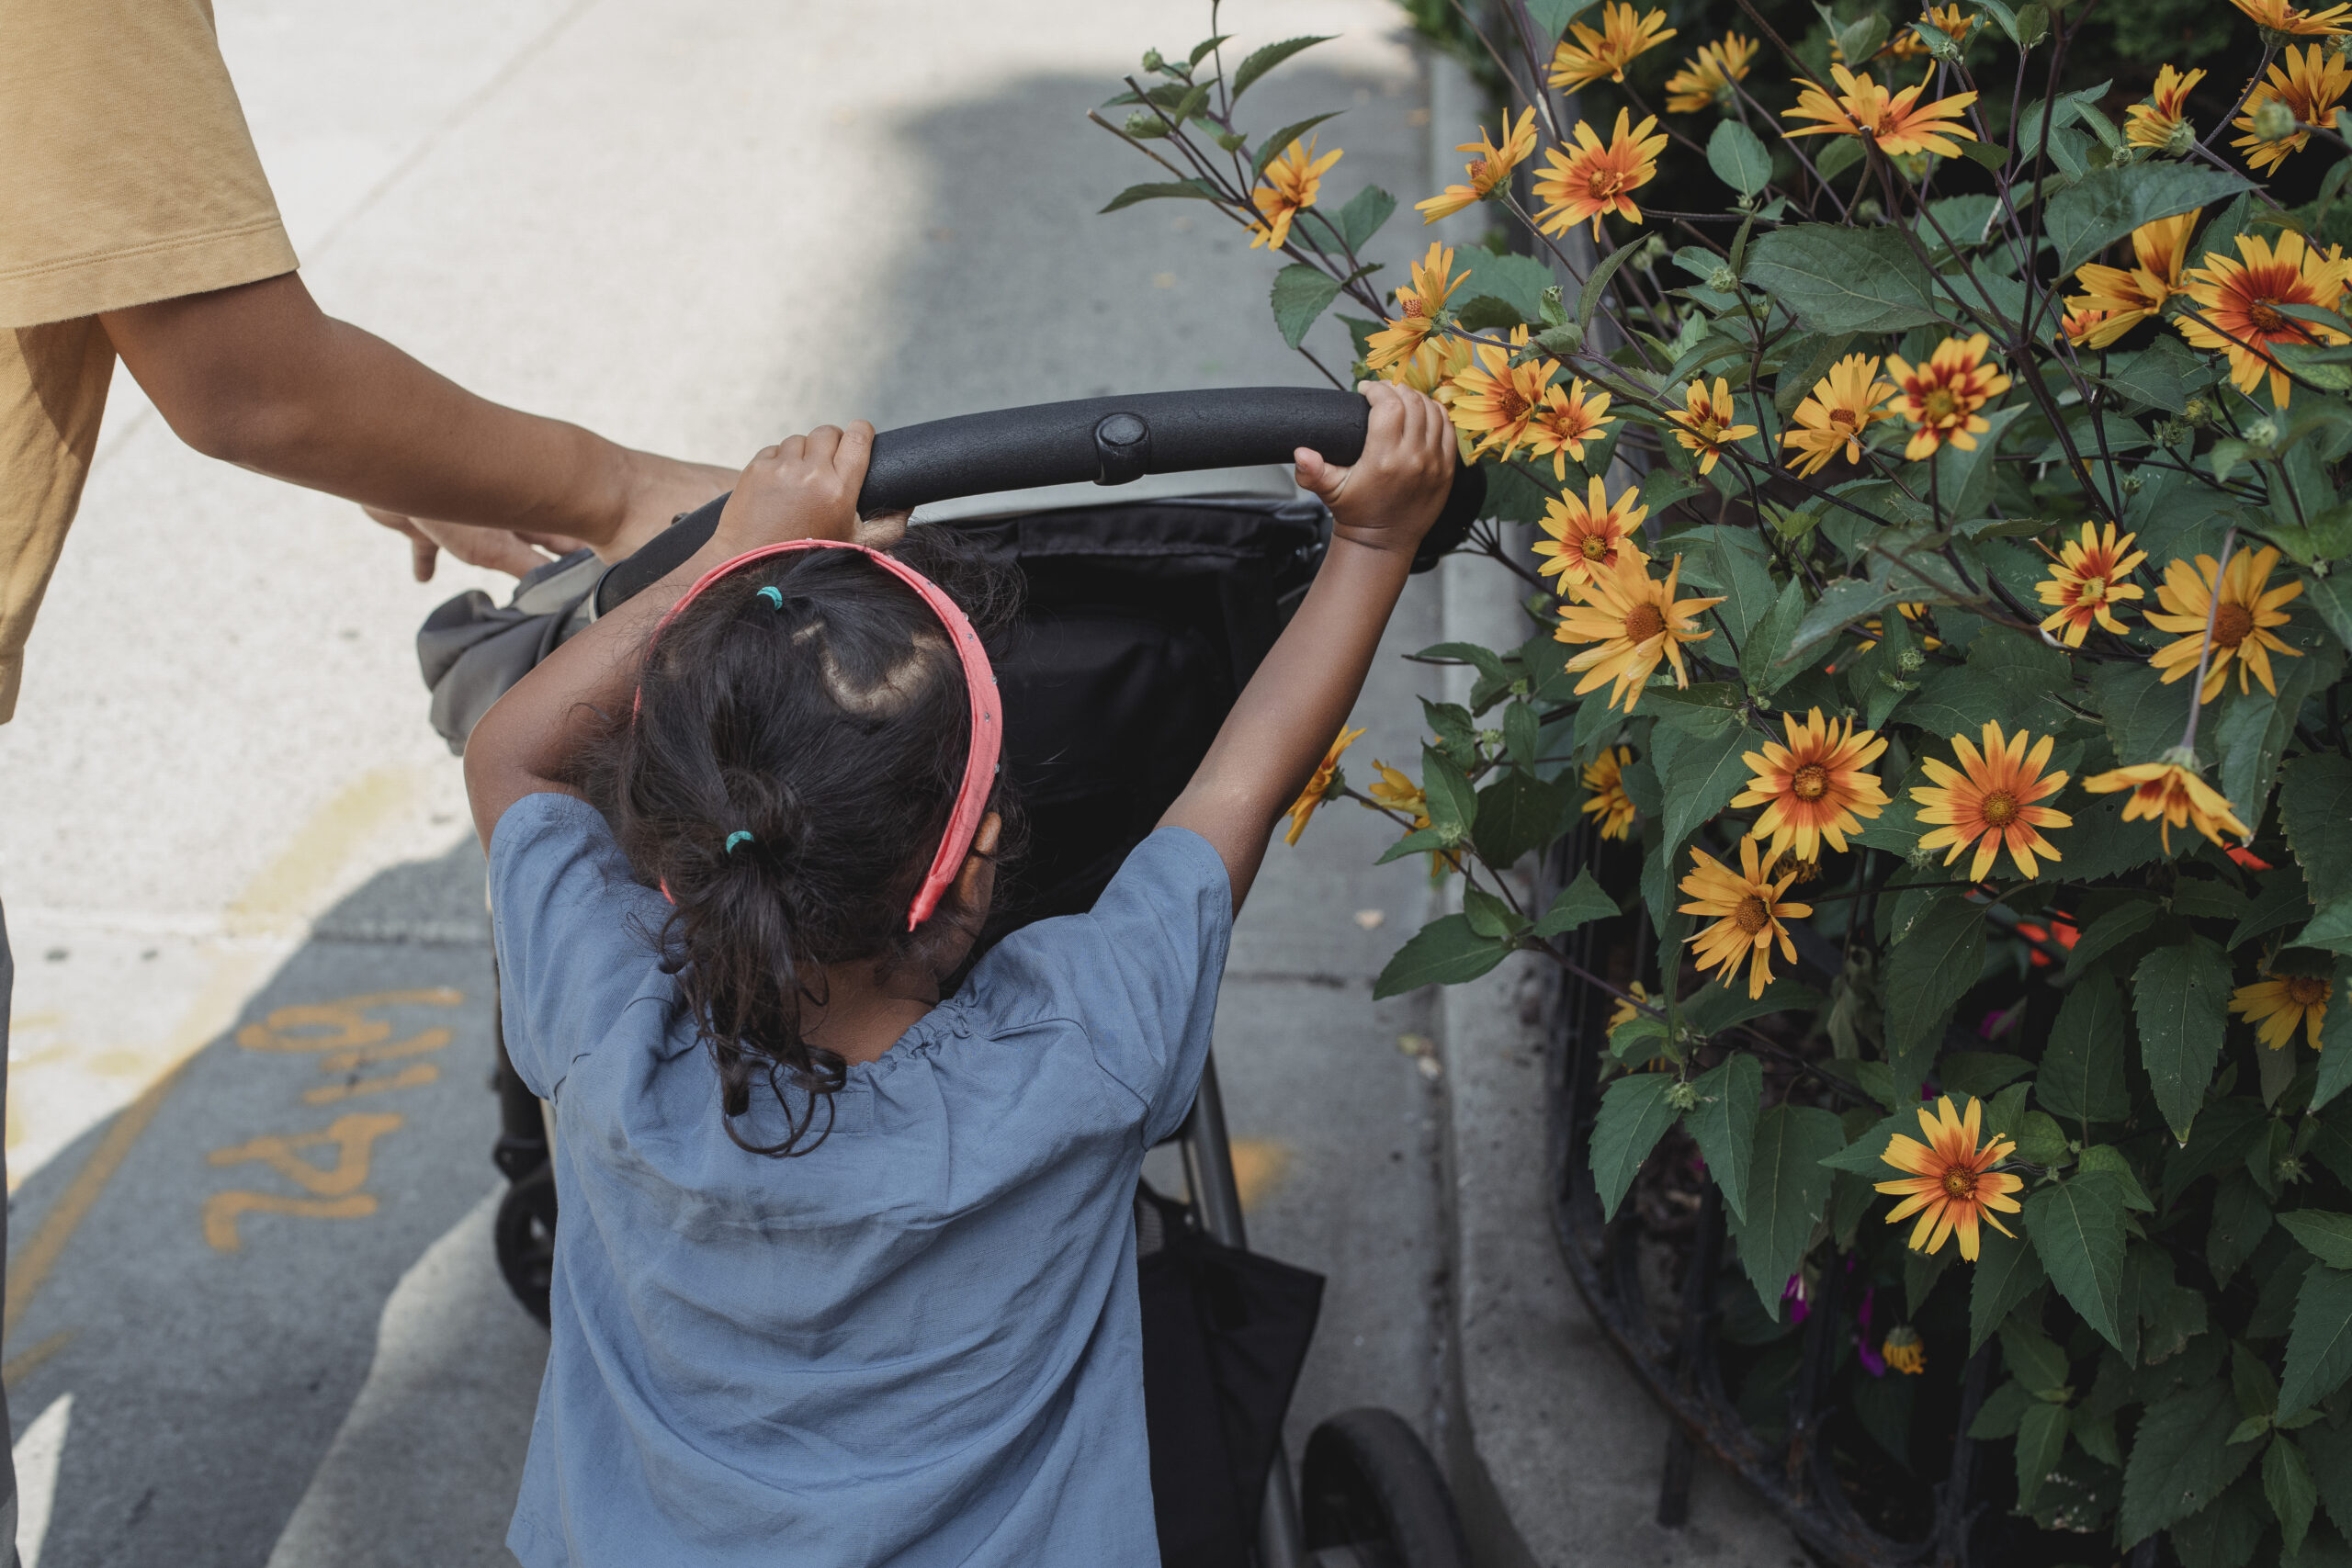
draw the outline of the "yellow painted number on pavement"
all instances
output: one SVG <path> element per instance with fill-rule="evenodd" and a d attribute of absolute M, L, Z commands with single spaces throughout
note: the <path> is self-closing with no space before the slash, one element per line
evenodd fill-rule
<path fill-rule="evenodd" d="M 288 1005 L 237 1032 L 241 1048 L 259 1053 L 314 1055 L 321 1071 L 343 1079 L 304 1091 L 302 1100 L 314 1106 L 430 1084 L 438 1078 L 437 1065 L 411 1060 L 393 1072 L 366 1076 L 362 1069 L 439 1051 L 454 1039 L 453 1031 L 437 1025 L 396 1042 L 392 1023 L 368 1014 L 372 1010 L 400 1006 L 458 1006 L 465 999 L 458 989 L 439 988 L 369 993 L 324 1003 Z M 260 1163 L 300 1190 L 303 1195 L 238 1189 L 214 1193 L 203 1203 L 202 1226 L 207 1242 L 217 1250 L 234 1253 L 243 1247 L 237 1222 L 246 1213 L 271 1213 L 319 1219 L 356 1219 L 374 1214 L 377 1198 L 365 1190 L 375 1141 L 404 1125 L 398 1112 L 344 1113 L 323 1129 L 256 1137 L 207 1156 L 215 1168 Z M 333 1147 L 334 1164 L 322 1165 L 300 1151 Z"/>

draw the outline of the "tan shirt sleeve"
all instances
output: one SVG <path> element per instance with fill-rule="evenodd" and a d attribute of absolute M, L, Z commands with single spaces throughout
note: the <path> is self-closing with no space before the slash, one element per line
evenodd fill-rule
<path fill-rule="evenodd" d="M 298 266 L 219 49 L 209 0 L 6 0 L 0 4 L 0 329 L 64 320 L 278 276 Z"/>

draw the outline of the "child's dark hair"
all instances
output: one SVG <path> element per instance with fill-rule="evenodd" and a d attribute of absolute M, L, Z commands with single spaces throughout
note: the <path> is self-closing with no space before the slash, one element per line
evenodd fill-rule
<path fill-rule="evenodd" d="M 715 583 L 659 633 L 644 666 L 637 714 L 616 714 L 586 782 L 640 879 L 666 889 L 673 907 L 657 940 L 719 1076 L 728 1134 L 745 1150 L 778 1157 L 816 1147 L 817 1108 L 846 1081 L 843 1059 L 802 1039 L 799 1012 L 821 965 L 870 958 L 900 964 L 944 920 L 979 921 L 948 897 L 922 931 L 907 931 L 908 910 L 944 832 L 966 768 L 970 720 L 966 682 L 943 623 L 910 588 L 854 550 L 807 550 L 763 559 Z M 964 610 L 993 655 L 1019 612 L 1019 573 L 987 560 L 945 527 L 913 528 L 889 553 L 939 584 Z M 762 1144 L 739 1128 L 763 1076 L 783 1110 L 783 1136 Z M 1001 783 L 989 808 L 1010 816 Z"/>

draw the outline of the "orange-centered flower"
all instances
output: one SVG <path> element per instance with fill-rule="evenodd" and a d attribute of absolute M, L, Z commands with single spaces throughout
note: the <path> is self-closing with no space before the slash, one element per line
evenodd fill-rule
<path fill-rule="evenodd" d="M 2233 128 L 2244 133 L 2232 141 L 2252 169 L 2271 173 L 2308 142 L 2309 132 L 2300 129 L 2275 141 L 2255 133 L 2255 114 L 2266 102 L 2284 103 L 2300 125 L 2332 126 L 2335 111 L 2352 80 L 2352 69 L 2327 46 L 2316 44 L 2285 50 L 2283 63 L 2272 63 L 2263 82 L 2251 91 Z"/>
<path fill-rule="evenodd" d="M 1466 184 L 1449 185 L 1440 195 L 1416 204 L 1415 209 L 1424 214 L 1424 225 L 1440 220 L 1490 197 L 1533 151 L 1537 141 L 1532 107 L 1523 109 L 1514 126 L 1506 114 L 1504 137 L 1499 146 L 1482 130 L 1480 141 L 1457 145 L 1456 151 L 1476 154 L 1464 169 Z"/>
<path fill-rule="evenodd" d="M 2084 780 L 2082 787 L 2088 793 L 2104 794 L 2129 789 L 2132 793 L 2123 808 L 2122 820 L 2158 819 L 2165 853 L 2169 853 L 2169 830 L 2172 826 L 2190 825 L 2217 846 L 2224 847 L 2219 831 L 2225 828 L 2248 840 L 2252 831 L 2235 817 L 2232 804 L 2189 768 L 2174 760 L 2122 767 Z"/>
<path fill-rule="evenodd" d="M 1678 884 L 1694 901 L 1679 907 L 1680 911 L 1714 918 L 1689 940 L 1701 970 L 1716 970 L 1723 984 L 1729 988 L 1745 963 L 1749 966 L 1749 998 L 1759 997 L 1771 981 L 1770 958 L 1776 938 L 1783 958 L 1793 964 L 1796 953 L 1781 920 L 1810 917 L 1812 906 L 1781 900 L 1794 873 L 1773 880 L 1759 871 L 1757 840 L 1746 837 L 1739 841 L 1740 867 L 1736 869 L 1692 847 L 1693 870 Z"/>
<path fill-rule="evenodd" d="M 2053 340 L 2062 339 L 2078 347 L 2086 346 L 2109 315 L 2107 310 L 2085 307 L 2069 303 L 2064 310 L 2053 334 Z"/>
<path fill-rule="evenodd" d="M 1250 197 L 1263 221 L 1251 227 L 1251 249 L 1263 245 L 1278 251 L 1284 246 L 1295 214 L 1317 204 L 1321 176 L 1344 155 L 1340 148 L 1317 158 L 1315 153 L 1313 137 L 1303 141 L 1295 140 L 1262 173 L 1265 183 L 1253 189 Z"/>
<path fill-rule="evenodd" d="M 1732 800 L 1733 807 L 1762 807 L 1751 834 L 1770 839 L 1767 852 L 1776 858 L 1790 851 L 1798 862 L 1817 862 L 1824 840 L 1841 853 L 1846 848 L 1845 835 L 1860 831 L 1860 819 L 1879 817 L 1889 801 L 1870 766 L 1887 748 L 1872 730 L 1854 728 L 1851 720 L 1827 720 L 1816 706 L 1802 725 L 1793 715 L 1782 715 L 1787 744 L 1768 740 L 1760 750 L 1742 754 L 1753 775 L 1743 792 Z"/>
<path fill-rule="evenodd" d="M 1566 391 L 1555 384 L 1545 389 L 1541 400 L 1529 418 L 1524 439 L 1532 457 L 1553 457 L 1556 479 L 1566 479 L 1566 459 L 1572 457 L 1581 465 L 1584 461 L 1586 442 L 1599 437 L 1610 422 L 1603 417 L 1612 400 L 1608 391 L 1589 391 L 1582 378 L 1574 378 Z"/>
<path fill-rule="evenodd" d="M 2046 632 L 2062 635 L 2067 647 L 2079 647 L 2093 623 L 2120 635 L 2126 629 L 2113 612 L 2119 601 L 2143 599 L 2144 591 L 2128 579 L 2134 569 L 2145 558 L 2145 553 L 2130 549 L 2137 536 L 2124 533 L 2119 540 L 2115 524 L 2107 524 L 2103 536 L 2094 524 L 2082 524 L 2079 542 L 2067 540 L 2054 558 L 2051 575 L 2036 586 L 2041 604 L 2057 608 L 2039 625 Z"/>
<path fill-rule="evenodd" d="M 1627 840 L 1639 814 L 1623 784 L 1623 771 L 1635 755 L 1629 747 L 1606 748 L 1596 761 L 1582 770 L 1582 780 L 1589 794 L 1579 811 L 1598 818 L 1600 837 L 1605 840 Z"/>
<path fill-rule="evenodd" d="M 1578 145 L 1566 155 L 1556 148 L 1546 151 L 1544 170 L 1533 180 L 1532 191 L 1542 204 L 1538 225 L 1546 234 L 1559 234 L 1589 218 L 1596 241 L 1600 236 L 1602 217 L 1613 211 L 1637 225 L 1643 219 L 1629 193 L 1647 184 L 1657 174 L 1656 158 L 1669 140 L 1663 134 L 1653 135 L 1657 118 L 1649 116 L 1629 130 L 1630 113 L 1621 108 L 1611 141 L 1605 147 L 1588 123 L 1580 120 L 1573 132 Z"/>
<path fill-rule="evenodd" d="M 2217 565 L 2213 557 L 2198 555 L 2195 567 L 2177 558 L 2168 563 L 2156 593 L 2162 612 L 2147 611 L 2148 624 L 2178 638 L 2152 655 L 2151 665 L 2164 671 L 2165 684 L 2193 675 L 2203 648 L 2210 615 L 2212 648 L 2199 701 L 2211 702 L 2223 688 L 2225 671 L 2233 655 L 2238 661 L 2240 692 L 2249 691 L 2248 671 L 2275 696 L 2277 692 L 2268 655 L 2303 656 L 2268 630 L 2290 620 L 2283 606 L 2302 592 L 2302 581 L 2291 577 L 2277 590 L 2267 586 L 2281 553 L 2274 547 L 2235 552 L 2221 578 L 2218 608 L 2213 604 Z"/>
<path fill-rule="evenodd" d="M 1908 1241 L 1909 1249 L 1932 1255 L 1956 1231 L 1962 1258 L 1973 1263 L 1980 1256 L 1980 1220 L 2010 1235 L 1994 1213 L 2018 1213 L 2021 1206 L 2008 1195 L 2023 1188 L 2022 1178 L 1990 1169 L 2015 1150 L 2013 1141 L 1996 1137 L 1981 1144 L 1981 1101 L 1971 1099 L 1964 1121 L 1956 1114 L 1950 1095 L 1939 1099 L 1933 1116 L 1924 1105 L 1917 1112 L 1927 1140 L 1924 1144 L 1899 1134 L 1893 1135 L 1883 1157 L 1886 1164 L 1909 1174 L 1900 1179 L 1874 1184 L 1877 1191 L 1905 1197 L 1888 1216 L 1888 1224 L 1898 1224 L 1917 1213 L 1919 1217 Z"/>
<path fill-rule="evenodd" d="M 1454 288 L 1470 275 L 1453 275 L 1453 249 L 1433 243 L 1422 261 L 1411 265 L 1411 283 L 1396 289 L 1396 318 L 1368 339 L 1367 367 L 1377 372 L 1410 355 L 1430 331 Z"/>
<path fill-rule="evenodd" d="M 1285 844 L 1294 846 L 1298 842 L 1308 819 L 1316 810 L 1344 784 L 1338 765 L 1341 754 L 1367 731 L 1361 728 L 1351 730 L 1343 727 L 1301 793 L 1286 812 L 1291 824 L 1285 834 Z"/>
<path fill-rule="evenodd" d="M 2005 846 L 2020 874 L 2030 879 L 2038 874 L 2037 854 L 2055 862 L 2063 857 L 2037 829 L 2072 826 L 2071 816 L 2036 803 L 2055 794 L 2067 779 L 2065 772 L 2044 773 L 2055 739 L 2046 735 L 2028 751 L 2029 734 L 2021 728 L 2005 742 L 1999 723 L 1988 720 L 1982 728 L 1983 752 L 1958 734 L 1950 740 L 1962 765 L 1959 771 L 1931 756 L 1920 763 L 1934 784 L 1909 791 L 1921 807 L 1917 820 L 1939 827 L 1919 840 L 1921 851 L 1950 846 L 1944 863 L 1949 865 L 1973 842 L 1976 850 L 1968 876 L 1973 882 L 1984 878 Z"/>
<path fill-rule="evenodd" d="M 1665 82 L 1668 112 L 1699 112 L 1712 106 L 1730 107 L 1732 84 L 1746 79 L 1759 46 L 1755 40 L 1735 32 L 1726 35 L 1720 42 L 1704 45 Z"/>
<path fill-rule="evenodd" d="M 2352 268 L 2333 246 L 2325 255 L 2308 246 L 2300 233 L 2281 232 L 2275 248 L 2259 234 L 2237 235 L 2238 259 L 2209 252 L 2203 265 L 2186 274 L 2184 289 L 2195 306 L 2176 317 L 2176 324 L 2187 341 L 2199 347 L 2227 352 L 2233 385 L 2250 395 L 2268 370 L 2274 403 L 2283 410 L 2290 402 L 2291 381 L 2267 351 L 2271 344 L 2340 344 L 2348 340 L 2346 333 L 2285 315 L 2278 307 L 2300 304 L 2335 309 Z"/>
<path fill-rule="evenodd" d="M 1916 369 L 1897 355 L 1888 355 L 1887 369 L 1900 386 L 1896 410 L 1916 427 L 1904 454 L 1911 461 L 1928 458 L 1946 442 L 1962 450 L 1973 450 L 1976 435 L 1989 430 L 1989 423 L 1976 412 L 2010 386 L 2009 377 L 1984 359 L 1990 338 L 1982 333 L 1966 339 L 1948 338 L 1938 345 L 1928 364 Z"/>
<path fill-rule="evenodd" d="M 1599 33 L 1578 22 L 1570 26 L 1574 42 L 1563 40 L 1555 49 L 1547 80 L 1550 86 L 1570 92 L 1604 76 L 1622 85 L 1626 65 L 1639 55 L 1678 34 L 1665 26 L 1666 13 L 1657 9 L 1638 17 L 1631 4 L 1612 3 L 1604 7 L 1601 28 Z"/>
<path fill-rule="evenodd" d="M 2135 145 L 2168 150 L 2177 129 L 2185 123 L 2186 98 L 2208 73 L 2200 68 L 2183 73 L 2168 63 L 2160 68 L 2150 102 L 2127 107 L 2127 140 Z"/>
<path fill-rule="evenodd" d="M 2065 300 L 2070 308 L 2104 311 L 2103 320 L 2078 341 L 2094 349 L 2108 346 L 2142 321 L 2156 316 L 2172 295 L 2182 290 L 2182 272 L 2190 234 L 2202 209 L 2197 209 L 2140 226 L 2132 235 L 2136 266 L 2127 269 L 2089 263 L 2075 275 L 2086 292 Z"/>
<path fill-rule="evenodd" d="M 1736 411 L 1724 378 L 1718 376 L 1710 393 L 1702 378 L 1692 379 L 1686 390 L 1687 407 L 1683 410 L 1666 409 L 1666 417 L 1676 425 L 1675 439 L 1687 450 L 1702 454 L 1700 473 L 1710 473 L 1725 445 L 1758 433 L 1755 424 L 1736 423 Z"/>
<path fill-rule="evenodd" d="M 1783 112 L 1782 118 L 1816 120 L 1822 123 L 1789 129 L 1784 135 L 1848 134 L 1865 137 L 1889 156 L 1928 152 L 1950 157 L 1961 154 L 1955 139 L 1972 141 L 1977 138 L 1958 118 L 1978 96 L 1973 90 L 1922 105 L 1917 102 L 1927 81 L 1891 93 L 1867 74 L 1858 77 L 1843 65 L 1831 65 L 1832 75 L 1839 89 L 1834 96 L 1814 83 L 1804 84 L 1798 106 Z"/>
<path fill-rule="evenodd" d="M 1611 570 L 1624 554 L 1645 559 L 1634 536 L 1646 516 L 1646 508 L 1638 503 L 1638 488 L 1629 486 L 1612 502 L 1607 499 L 1602 478 L 1590 478 L 1586 497 L 1580 498 L 1571 491 L 1549 501 L 1539 526 L 1548 537 L 1536 540 L 1532 548 L 1541 558 L 1540 575 L 1559 574 L 1564 592 L 1589 586 L 1595 573 Z"/>
<path fill-rule="evenodd" d="M 2332 37 L 2346 33 L 2347 28 L 2335 20 L 2352 10 L 2352 4 L 2339 4 L 2315 13 L 2305 12 L 2281 0 L 2231 0 L 2235 6 L 2263 28 L 2274 33 Z"/>
<path fill-rule="evenodd" d="M 1781 443 L 1798 453 L 1791 466 L 1798 475 L 1808 477 L 1821 470 L 1841 450 L 1848 464 L 1859 463 L 1862 453 L 1861 434 L 1871 423 L 1894 417 L 1893 411 L 1880 407 L 1899 389 L 1892 383 L 1879 378 L 1880 361 L 1875 355 L 1849 355 L 1842 358 L 1798 406 L 1792 427 L 1783 434 Z"/>
<path fill-rule="evenodd" d="M 1635 550 L 1620 549 L 1614 561 L 1594 570 L 1580 591 L 1584 603 L 1561 605 L 1555 639 L 1566 644 L 1595 644 L 1569 660 L 1565 669 L 1584 673 L 1575 692 L 1579 696 L 1614 679 L 1610 703 L 1632 713 L 1642 688 L 1663 659 L 1671 662 L 1678 688 L 1689 685 L 1680 645 L 1710 637 L 1713 632 L 1697 630 L 1696 616 L 1721 602 L 1721 598 L 1676 599 L 1680 560 L 1679 554 L 1662 582 L 1649 577 L 1646 558 Z"/>
<path fill-rule="evenodd" d="M 1523 443 L 1542 404 L 1544 392 L 1561 368 L 1556 361 L 1538 356 L 1512 364 L 1512 355 L 1527 342 L 1527 328 L 1513 328 L 1509 345 L 1478 344 L 1472 365 L 1456 378 L 1450 413 L 1457 431 L 1479 437 L 1474 452 L 1500 451 L 1506 459 Z"/>
<path fill-rule="evenodd" d="M 2330 982 L 2323 976 L 2301 975 L 2284 976 L 2272 973 L 2260 981 L 2233 990 L 2228 1009 L 2257 1025 L 2257 1039 L 2274 1051 L 2286 1046 L 2301 1025 L 2306 1034 L 2307 1043 L 2314 1050 L 2321 1049 L 2321 1032 L 2332 989 Z"/>

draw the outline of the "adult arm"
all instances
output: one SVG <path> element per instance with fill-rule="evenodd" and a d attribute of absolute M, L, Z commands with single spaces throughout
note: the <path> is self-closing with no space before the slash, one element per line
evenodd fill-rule
<path fill-rule="evenodd" d="M 1445 410 L 1418 392 L 1383 382 L 1363 388 L 1372 409 L 1363 454 L 1351 467 L 1334 466 L 1305 448 L 1297 453 L 1298 481 L 1326 502 L 1334 514 L 1333 542 L 1303 604 L 1238 698 L 1196 773 L 1161 820 L 1196 831 L 1217 850 L 1227 869 L 1237 910 L 1252 885 L 1275 820 L 1304 787 L 1361 692 L 1380 637 L 1404 587 L 1415 550 L 1444 503 L 1455 458 L 1455 439 Z"/>
<path fill-rule="evenodd" d="M 803 537 L 852 538 L 879 547 L 901 523 L 894 517 L 877 532 L 861 532 L 854 506 L 871 453 L 873 427 L 861 420 L 844 431 L 828 425 L 763 450 L 743 471 L 710 539 L 680 567 L 605 615 L 532 669 L 485 714 L 469 738 L 465 754 L 465 780 L 479 838 L 487 852 L 498 818 L 516 800 L 530 793 L 579 793 L 566 781 L 573 759 L 606 715 L 633 703 L 639 671 L 652 629 L 694 583 L 713 566 L 765 544 Z"/>
<path fill-rule="evenodd" d="M 379 337 L 322 313 L 296 273 L 261 281 L 104 313 L 100 319 L 124 364 L 177 434 L 198 451 L 264 474 L 346 498 L 401 519 L 433 519 L 521 534 L 574 538 L 615 558 L 728 486 L 731 473 L 623 447 L 577 425 L 522 412 L 477 397 Z"/>

